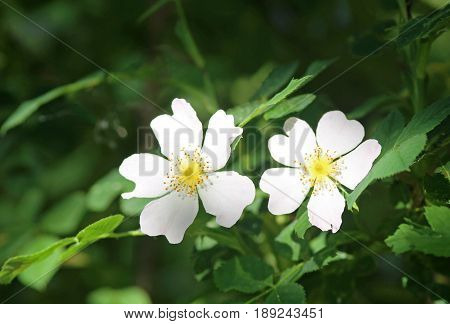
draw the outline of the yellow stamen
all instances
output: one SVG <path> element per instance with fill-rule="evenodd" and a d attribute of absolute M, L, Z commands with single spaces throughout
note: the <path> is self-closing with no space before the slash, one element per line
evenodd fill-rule
<path fill-rule="evenodd" d="M 304 164 L 300 164 L 303 166 L 305 173 L 301 178 L 302 182 L 309 182 L 310 186 L 314 186 L 313 194 L 323 190 L 329 189 L 330 182 L 327 179 L 331 180 L 340 173 L 341 168 L 341 164 L 337 161 L 333 161 L 332 155 L 328 151 L 324 151 L 317 147 L 312 153 L 306 155 L 304 159 Z"/>
<path fill-rule="evenodd" d="M 308 166 L 308 170 L 312 177 L 313 177 L 320 181 L 321 180 L 326 177 L 327 177 L 333 173 L 332 160 L 326 156 L 320 156 L 312 160 Z"/>
<path fill-rule="evenodd" d="M 186 186 L 191 187 L 195 186 L 200 182 L 202 181 L 203 170 L 199 162 L 185 159 L 183 160 L 182 160 L 179 166 L 179 181 L 185 184 Z"/>
<path fill-rule="evenodd" d="M 209 163 L 205 161 L 206 160 L 198 148 L 196 150 L 188 152 L 183 150 L 179 157 L 172 159 L 171 164 L 170 172 L 166 175 L 167 179 L 165 182 L 166 186 L 166 190 L 173 190 L 183 194 L 192 195 L 196 193 L 197 187 L 203 185 L 208 178 Z"/>

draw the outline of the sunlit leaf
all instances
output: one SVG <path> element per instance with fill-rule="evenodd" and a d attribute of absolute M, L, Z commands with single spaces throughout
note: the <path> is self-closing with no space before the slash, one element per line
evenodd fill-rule
<path fill-rule="evenodd" d="M 123 215 L 114 215 L 102 219 L 88 226 L 82 230 L 74 237 L 70 237 L 60 240 L 41 250 L 31 254 L 17 256 L 10 258 L 4 263 L 0 272 L 0 284 L 5 284 L 9 283 L 18 275 L 37 262 L 45 260 L 54 254 L 56 250 L 66 247 L 68 248 L 60 253 L 58 262 L 58 266 L 91 244 L 98 240 L 105 238 L 118 227 L 123 220 Z M 137 235 L 133 230 L 129 235 L 134 236 Z"/>
<path fill-rule="evenodd" d="M 263 114 L 267 111 L 272 108 L 298 89 L 307 84 L 313 77 L 308 75 L 298 79 L 292 79 L 288 85 L 281 91 L 275 95 L 269 100 L 259 105 L 241 122 L 240 122 L 239 126 L 242 127 L 256 117 Z"/>
<path fill-rule="evenodd" d="M 59 260 L 61 248 L 54 251 L 50 256 L 42 260 L 33 263 L 18 276 L 18 278 L 24 285 L 29 286 L 39 291 L 44 291 L 47 285 L 59 268 Z M 58 241 L 57 237 L 46 235 L 41 235 L 36 237 L 30 242 L 28 242 L 25 249 L 20 251 L 21 254 L 28 254 L 37 252 L 53 244 Z"/>
<path fill-rule="evenodd" d="M 414 115 L 410 122 L 400 132 L 399 127 L 402 123 L 402 118 L 399 117 L 398 113 L 391 113 L 385 120 L 374 134 L 374 138 L 378 139 L 382 147 L 382 153 L 365 179 L 356 187 L 354 191 L 347 196 L 347 204 L 350 209 L 353 206 L 359 196 L 373 180 L 386 178 L 400 172 L 408 170 L 422 151 L 425 146 L 427 138 L 425 134 L 433 129 L 447 117 L 450 113 L 450 96 L 436 102 Z"/>
<path fill-rule="evenodd" d="M 52 244 L 46 248 L 37 252 L 31 254 L 16 256 L 8 259 L 3 265 L 0 272 L 0 284 L 6 284 L 11 282 L 14 278 L 25 270 L 33 264 L 41 261 L 47 258 L 53 254 L 57 249 L 64 247 L 75 242 L 75 238 L 72 237 L 70 238 L 63 239 Z"/>
<path fill-rule="evenodd" d="M 141 288 L 136 286 L 128 287 L 127 288 L 115 289 L 107 287 L 100 288 L 93 291 L 87 296 L 88 303 L 93 304 L 150 304 L 151 300 L 149 296 L 146 291 Z"/>
<path fill-rule="evenodd" d="M 433 129 L 442 122 L 445 118 L 449 116 L 450 112 L 450 97 L 446 97 L 435 102 L 421 111 L 415 114 L 411 120 L 406 126 L 403 130 L 398 139 L 396 143 L 400 143 L 409 139 L 414 136 L 427 133 Z"/>
<path fill-rule="evenodd" d="M 411 251 L 416 251 L 442 257 L 450 257 L 450 234 L 440 234 L 426 228 L 419 228 L 409 224 L 401 224 L 397 230 L 393 235 L 388 237 L 385 241 L 388 246 L 391 247 L 394 253 L 399 254 Z"/>
<path fill-rule="evenodd" d="M 441 207 L 437 206 L 430 206 L 425 208 L 425 215 L 427 220 L 431 227 L 435 232 L 450 235 L 450 208 L 442 206 Z"/>

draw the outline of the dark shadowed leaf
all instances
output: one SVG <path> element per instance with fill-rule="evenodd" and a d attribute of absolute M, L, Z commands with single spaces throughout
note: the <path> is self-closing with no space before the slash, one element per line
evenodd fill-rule
<path fill-rule="evenodd" d="M 300 285 L 296 283 L 289 283 L 278 286 L 270 293 L 264 303 L 271 304 L 302 304 L 306 302 L 306 297 L 304 288 Z"/>
<path fill-rule="evenodd" d="M 248 293 L 253 293 L 261 290 L 269 286 L 273 283 L 273 269 L 257 257 L 251 256 L 244 256 L 242 257 L 236 257 L 223 263 L 219 268 L 214 271 L 214 282 L 219 289 L 226 292 L 233 290 Z"/>

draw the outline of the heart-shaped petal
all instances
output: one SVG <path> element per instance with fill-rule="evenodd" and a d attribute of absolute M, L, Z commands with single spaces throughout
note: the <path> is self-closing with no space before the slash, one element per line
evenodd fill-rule
<path fill-rule="evenodd" d="M 364 136 L 364 127 L 357 120 L 348 120 L 343 112 L 339 111 L 332 111 L 324 114 L 320 120 L 317 127 L 316 136 L 318 145 L 322 150 L 327 152 L 327 155 L 333 158 L 338 157 L 350 151 L 360 144 Z"/>

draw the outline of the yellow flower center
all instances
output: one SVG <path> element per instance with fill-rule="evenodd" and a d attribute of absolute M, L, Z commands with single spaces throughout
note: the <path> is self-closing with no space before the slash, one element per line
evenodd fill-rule
<path fill-rule="evenodd" d="M 329 152 L 325 152 L 319 148 L 317 148 L 310 154 L 306 155 L 303 166 L 305 173 L 301 180 L 304 182 L 309 182 L 310 186 L 314 186 L 313 194 L 323 189 L 327 189 L 329 185 L 328 178 L 333 178 L 339 174 L 342 167 L 339 161 L 334 161 Z"/>
<path fill-rule="evenodd" d="M 180 173 L 178 176 L 179 181 L 189 187 L 195 186 L 203 181 L 202 177 L 203 173 L 203 169 L 199 162 L 187 159 L 183 159 L 180 163 L 178 168 Z"/>
<path fill-rule="evenodd" d="M 324 178 L 327 177 L 332 174 L 334 170 L 332 165 L 332 161 L 329 157 L 325 156 L 321 156 L 314 159 L 309 163 L 308 170 L 312 177 L 319 181 Z"/>
<path fill-rule="evenodd" d="M 164 183 L 166 184 L 166 190 L 170 191 L 172 190 L 189 195 L 195 194 L 198 186 L 203 185 L 208 178 L 209 163 L 206 162 L 199 149 L 190 152 L 182 151 L 179 157 L 171 161 L 171 165 L 169 173 L 166 175 L 167 179 Z"/>

